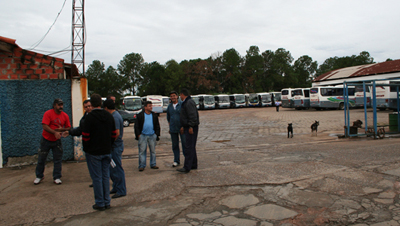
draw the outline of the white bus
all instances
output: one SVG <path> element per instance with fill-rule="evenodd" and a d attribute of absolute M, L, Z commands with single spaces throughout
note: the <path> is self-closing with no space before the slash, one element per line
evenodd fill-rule
<path fill-rule="evenodd" d="M 282 108 L 293 108 L 292 89 L 293 90 L 292 88 L 285 88 L 281 90 L 281 94 Z"/>
<path fill-rule="evenodd" d="M 244 107 L 246 106 L 245 95 L 243 94 L 233 94 L 229 95 L 230 100 L 230 104 L 231 108 L 237 108 Z"/>
<path fill-rule="evenodd" d="M 200 106 L 199 101 L 199 96 L 195 95 L 191 96 L 191 97 L 195 103 L 196 104 L 196 108 L 199 109 Z"/>
<path fill-rule="evenodd" d="M 170 98 L 166 96 L 162 96 L 162 100 L 163 104 L 162 109 L 163 107 L 163 112 L 166 112 L 169 104 L 170 102 Z"/>
<path fill-rule="evenodd" d="M 199 98 L 199 109 L 202 110 L 211 109 L 215 109 L 215 101 L 214 96 L 206 94 L 201 94 L 197 95 Z"/>
<path fill-rule="evenodd" d="M 293 107 L 296 109 L 309 109 L 310 107 L 310 88 L 297 88 L 299 89 L 295 89 L 292 91 L 293 97 Z"/>
<path fill-rule="evenodd" d="M 359 108 L 364 107 L 364 90 L 362 85 L 356 86 L 355 87 L 355 107 Z M 371 107 L 371 98 L 370 87 L 368 86 L 366 86 L 366 91 L 365 93 L 367 101 L 367 107 Z"/>
<path fill-rule="evenodd" d="M 328 86 L 326 87 L 315 87 L 310 89 L 310 106 L 311 108 L 315 108 L 316 110 L 327 109 L 336 109 L 343 110 L 344 108 L 344 104 L 343 87 Z M 355 105 L 355 89 L 354 87 L 350 87 L 348 88 L 349 96 L 349 103 L 350 107 L 354 107 Z"/>
<path fill-rule="evenodd" d="M 149 95 L 141 98 L 143 102 L 146 101 L 150 101 L 152 102 L 152 106 L 153 110 L 152 111 L 156 113 L 163 113 L 163 97 L 160 95 Z"/>
<path fill-rule="evenodd" d="M 282 106 L 281 97 L 281 92 L 270 92 L 272 100 L 272 105 L 275 106 L 275 103 L 278 102 L 280 106 L 281 104 Z"/>
<path fill-rule="evenodd" d="M 249 96 L 249 101 L 248 105 L 249 107 L 253 107 L 260 106 L 258 107 L 272 106 L 272 95 L 269 93 L 250 93 Z"/>
<path fill-rule="evenodd" d="M 224 94 L 218 94 L 220 95 L 216 95 L 214 96 L 215 104 L 215 108 L 221 109 L 224 108 L 230 108 L 230 100 L 228 95 Z"/>
<path fill-rule="evenodd" d="M 142 108 L 142 101 L 140 97 L 138 96 L 124 96 L 122 100 L 123 109 L 130 112 L 137 113 L 141 112 Z"/>
<path fill-rule="evenodd" d="M 379 86 L 379 84 L 400 84 L 400 82 L 398 81 L 376 81 L 376 108 L 381 109 L 379 110 L 384 110 L 387 108 L 397 110 L 397 87 L 395 86 Z M 371 93 L 371 98 L 372 96 L 372 91 Z"/>

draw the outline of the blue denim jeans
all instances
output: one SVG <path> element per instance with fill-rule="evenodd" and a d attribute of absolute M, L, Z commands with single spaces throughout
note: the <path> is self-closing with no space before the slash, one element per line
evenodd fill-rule
<path fill-rule="evenodd" d="M 40 147 L 38 153 L 38 162 L 37 164 L 35 173 L 37 178 L 43 178 L 44 176 L 43 172 L 44 174 L 46 160 L 50 150 L 51 149 L 53 153 L 53 160 L 54 164 L 53 173 L 53 180 L 62 178 L 61 170 L 62 172 L 62 160 L 63 152 L 61 140 L 53 141 L 46 140 L 43 136 L 40 143 Z"/>
<path fill-rule="evenodd" d="M 147 135 L 141 134 L 139 138 L 138 144 L 139 154 L 139 168 L 145 168 L 146 166 L 146 160 L 147 150 L 147 146 L 149 146 L 150 152 L 150 167 L 156 166 L 156 155 L 155 150 L 157 135 L 155 134 L 151 135 Z"/>
<path fill-rule="evenodd" d="M 103 207 L 109 205 L 111 200 L 110 195 L 110 170 L 111 154 L 101 155 L 93 155 L 86 153 L 87 163 L 90 175 L 92 179 L 93 183 L 93 187 L 95 200 L 95 204 L 100 207 Z"/>
<path fill-rule="evenodd" d="M 111 154 L 112 158 L 116 165 L 114 168 L 110 166 L 110 177 L 113 183 L 112 186 L 112 191 L 113 191 L 120 195 L 126 195 L 126 188 L 125 175 L 124 170 L 122 166 L 122 153 L 124 149 L 124 145 L 125 144 L 121 143 L 116 146 L 118 147 L 113 147 L 113 150 Z"/>
<path fill-rule="evenodd" d="M 180 137 L 182 149 L 182 153 L 184 157 L 185 155 L 185 136 L 184 134 L 176 133 L 170 133 L 172 144 L 172 148 L 174 156 L 174 162 L 178 162 L 176 163 L 180 164 L 180 156 L 179 139 L 179 135 Z"/>

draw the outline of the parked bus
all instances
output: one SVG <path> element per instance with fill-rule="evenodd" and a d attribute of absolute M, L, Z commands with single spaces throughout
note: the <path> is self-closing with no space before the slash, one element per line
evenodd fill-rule
<path fill-rule="evenodd" d="M 328 109 L 336 109 L 343 110 L 344 106 L 343 87 L 340 87 L 329 86 L 325 87 L 315 87 L 310 89 L 310 107 L 317 109 L 315 110 Z M 354 107 L 355 105 L 355 89 L 354 87 L 350 87 L 348 88 L 349 96 L 349 103 L 350 107 Z"/>
<path fill-rule="evenodd" d="M 271 96 L 272 107 L 273 106 L 275 106 L 275 103 L 278 102 L 280 106 L 281 104 L 282 106 L 281 97 L 281 92 L 270 92 Z"/>
<path fill-rule="evenodd" d="M 379 84 L 399 84 L 400 82 L 396 81 L 377 81 L 376 84 L 376 107 L 381 110 L 385 110 L 387 108 L 397 110 L 397 87 L 393 86 L 379 86 Z M 371 92 L 371 96 L 372 98 L 372 94 Z"/>
<path fill-rule="evenodd" d="M 162 109 L 163 107 L 163 112 L 166 112 L 169 104 L 170 102 L 170 98 L 166 96 L 162 96 L 162 100 L 163 104 Z"/>
<path fill-rule="evenodd" d="M 282 108 L 293 108 L 292 91 L 294 89 L 290 88 L 285 88 L 281 90 L 281 98 Z"/>
<path fill-rule="evenodd" d="M 140 97 L 138 96 L 124 96 L 122 100 L 122 106 L 123 110 L 129 111 L 130 112 L 139 113 L 142 109 L 142 101 Z"/>
<path fill-rule="evenodd" d="M 253 107 L 260 106 L 258 96 L 256 93 L 250 93 L 248 97 L 248 107 Z"/>
<path fill-rule="evenodd" d="M 293 105 L 295 109 L 309 109 L 310 107 L 310 88 L 297 88 L 299 89 L 295 89 L 292 91 L 293 95 Z"/>
<path fill-rule="evenodd" d="M 271 95 L 270 93 L 250 93 L 249 96 L 249 107 L 253 107 L 260 106 L 258 107 L 268 106 L 272 106 L 272 102 Z"/>
<path fill-rule="evenodd" d="M 228 108 L 230 107 L 230 103 L 229 96 L 225 94 L 218 94 L 220 95 L 216 95 L 214 96 L 215 102 L 215 108 L 221 109 L 224 108 Z"/>
<path fill-rule="evenodd" d="M 150 95 L 142 97 L 141 98 L 144 104 L 144 101 L 151 101 L 152 103 L 152 111 L 156 113 L 163 113 L 163 97 L 160 95 Z"/>
<path fill-rule="evenodd" d="M 199 98 L 199 109 L 203 110 L 208 109 L 215 109 L 215 101 L 214 96 L 206 94 L 201 94 L 197 95 Z"/>
<path fill-rule="evenodd" d="M 196 104 L 196 108 L 199 109 L 200 105 L 199 104 L 199 96 L 195 95 L 193 96 L 191 96 L 191 97 Z"/>
<path fill-rule="evenodd" d="M 245 107 L 246 106 L 245 99 L 245 95 L 243 94 L 231 94 L 230 96 L 229 94 L 230 103 L 230 107 L 233 108 Z"/>
<path fill-rule="evenodd" d="M 272 106 L 272 95 L 269 93 L 257 93 L 262 107 L 271 106 Z"/>
<path fill-rule="evenodd" d="M 359 108 L 364 107 L 364 90 L 362 85 L 358 86 L 355 86 L 355 107 Z M 368 86 L 366 86 L 366 91 L 365 93 L 367 101 L 367 107 L 371 107 L 371 98 L 370 87 Z"/>

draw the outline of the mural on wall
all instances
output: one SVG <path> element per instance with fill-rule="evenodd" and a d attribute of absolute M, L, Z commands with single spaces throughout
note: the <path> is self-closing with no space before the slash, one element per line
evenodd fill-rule
<path fill-rule="evenodd" d="M 67 113 L 72 122 L 71 87 L 71 80 L 48 79 L 44 80 L 0 80 L 0 89 L 1 135 L 3 164 L 7 163 L 8 157 L 19 157 L 38 154 L 39 143 L 42 135 L 42 125 L 41 123 L 43 115 L 47 110 L 51 109 L 54 99 L 61 98 L 64 103 L 64 112 Z M 74 159 L 74 143 L 72 137 L 62 138 L 63 150 L 63 160 Z M 48 159 L 52 158 L 51 151 Z"/>

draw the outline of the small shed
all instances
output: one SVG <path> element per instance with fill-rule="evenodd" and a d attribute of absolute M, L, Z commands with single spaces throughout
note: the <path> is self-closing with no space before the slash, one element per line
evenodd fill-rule
<path fill-rule="evenodd" d="M 45 111 L 51 109 L 54 98 L 61 98 L 64 102 L 64 111 L 69 115 L 72 126 L 79 126 L 79 121 L 83 114 L 83 108 L 82 104 L 83 100 L 87 99 L 87 84 L 86 79 L 80 76 L 75 65 L 65 63 L 64 59 L 59 58 L 23 49 L 16 44 L 16 40 L 0 36 L 0 154 L 0 168 L 5 164 L 28 164 L 36 162 L 35 157 L 38 151 L 42 130 L 41 120 Z M 76 153 L 80 147 L 75 144 L 80 141 L 69 137 L 67 138 L 62 138 L 64 153 L 63 160 L 73 159 L 82 155 Z"/>

